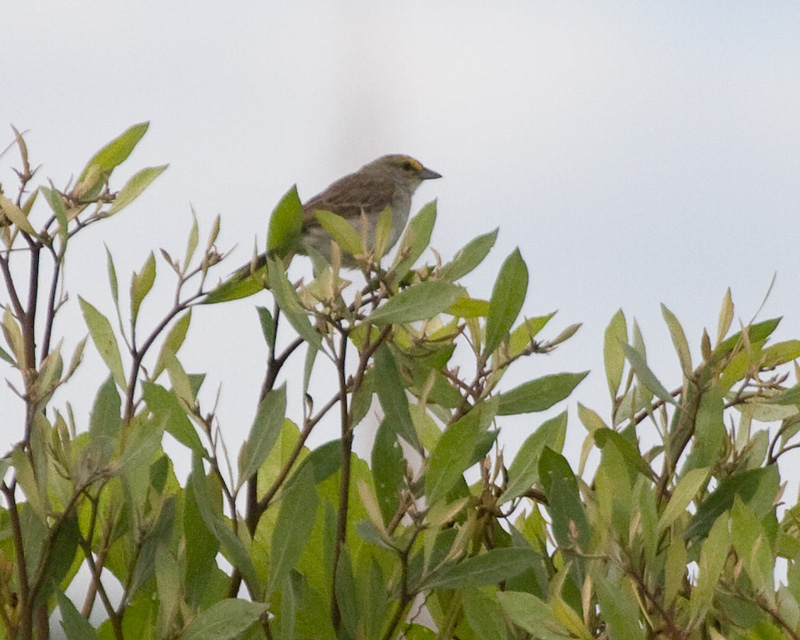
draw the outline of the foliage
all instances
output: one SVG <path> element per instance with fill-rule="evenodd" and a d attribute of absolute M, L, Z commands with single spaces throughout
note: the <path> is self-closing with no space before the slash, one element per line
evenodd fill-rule
<path fill-rule="evenodd" d="M 489 300 L 473 299 L 458 280 L 480 265 L 494 245 L 496 231 L 477 237 L 446 264 L 416 264 L 428 247 L 437 207 L 431 202 L 411 221 L 391 266 L 384 266 L 381 222 L 374 249 L 330 216 L 325 228 L 356 257 L 366 283 L 361 289 L 342 276 L 340 250 L 334 244 L 331 264 L 319 264 L 313 282 L 291 283 L 283 266 L 298 230 L 299 200 L 293 188 L 278 205 L 269 225 L 268 256 L 217 288 L 210 285 L 209 271 L 224 258 L 217 249 L 218 219 L 201 251 L 196 218 L 182 259 L 160 252 L 176 279 L 175 296 L 153 327 L 143 327 L 138 312 L 159 277 L 153 252 L 130 281 L 128 305 L 122 304 L 114 261 L 107 255 L 113 310 L 79 298 L 89 338 L 108 369 L 87 419 L 52 400 L 84 392 L 68 384 L 82 360 L 86 338 L 78 339 L 66 365 L 58 335 L 58 313 L 67 301 L 63 276 L 73 236 L 129 206 L 165 167 L 143 168 L 116 194 L 109 180 L 147 131 L 140 123 L 94 154 L 73 186 L 34 186 L 25 140 L 14 130 L 22 161 L 16 198 L 0 195 L 0 270 L 5 285 L 2 358 L 24 410 L 24 436 L 1 460 L 3 505 L 0 518 L 0 618 L 3 638 L 49 638 L 50 614 L 57 607 L 67 638 L 452 638 L 502 640 L 513 638 L 800 638 L 799 513 L 795 504 L 778 513 L 783 490 L 777 461 L 798 446 L 800 387 L 786 385 L 789 364 L 800 355 L 800 340 L 768 344 L 778 319 L 743 326 L 732 336 L 733 304 L 726 294 L 714 342 L 704 331 L 695 363 L 682 328 L 669 309 L 662 309 L 680 363 L 681 384 L 671 392 L 650 368 L 640 330 L 618 311 L 607 328 L 603 354 L 612 407 L 608 419 L 580 404 L 577 414 L 587 433 L 577 473 L 563 454 L 568 418 L 566 411 L 543 419 L 509 462 L 497 440 L 504 416 L 545 411 L 564 401 L 587 374 L 563 373 L 530 379 L 510 389 L 501 382 L 506 371 L 557 347 L 577 331 L 576 324 L 548 339 L 539 337 L 554 315 L 519 319 L 528 286 L 527 266 L 518 250 L 504 261 Z M 227 456 L 220 419 L 204 398 L 204 376 L 187 372 L 178 358 L 194 313 L 256 291 L 272 308 L 257 307 L 266 346 L 262 392 L 253 402 L 254 422 L 234 464 Z M 379 407 L 382 417 L 368 462 L 352 453 L 354 432 Z M 165 431 L 186 448 L 192 471 L 182 485 L 161 445 Z M 312 370 L 332 365 L 337 389 L 326 399 L 311 385 Z M 322 421 L 338 423 L 340 437 L 312 450 L 305 443 Z M 74 603 L 63 594 L 83 565 L 91 577 L 82 602 Z M 290 407 L 286 391 L 299 384 L 308 403 Z M 98 598 L 106 620 L 95 630 L 87 619 Z M 287 364 L 305 358 L 303 382 L 288 377 Z M 583 479 L 592 453 L 599 459 L 592 480 Z M 779 557 L 788 569 L 776 575 Z"/>

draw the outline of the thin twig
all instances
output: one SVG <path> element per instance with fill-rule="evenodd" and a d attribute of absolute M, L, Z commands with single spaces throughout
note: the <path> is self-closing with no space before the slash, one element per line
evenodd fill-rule
<path fill-rule="evenodd" d="M 348 340 L 348 334 L 342 330 L 339 353 L 337 359 L 337 370 L 339 385 L 341 433 L 341 464 L 336 537 L 334 551 L 332 570 L 331 601 L 331 616 L 333 627 L 338 631 L 341 625 L 341 615 L 335 586 L 339 560 L 346 541 L 346 529 L 349 506 L 349 493 L 351 473 L 351 457 L 353 437 L 353 431 L 351 427 L 351 415 L 348 410 L 346 370 L 346 355 Z"/>

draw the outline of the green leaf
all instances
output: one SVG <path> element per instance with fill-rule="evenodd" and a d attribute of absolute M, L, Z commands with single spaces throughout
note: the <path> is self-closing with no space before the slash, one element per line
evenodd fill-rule
<path fill-rule="evenodd" d="M 36 236 L 36 232 L 29 221 L 26 215 L 16 204 L 1 193 L 0 194 L 0 213 L 9 220 L 22 231 L 32 236 Z"/>
<path fill-rule="evenodd" d="M 727 438 L 727 432 L 724 422 L 724 394 L 716 385 L 702 395 L 695 419 L 695 429 L 691 459 L 693 466 L 713 466 L 719 461 Z"/>
<path fill-rule="evenodd" d="M 445 311 L 450 315 L 461 318 L 471 318 L 486 317 L 489 310 L 489 302 L 485 300 L 471 298 L 467 295 L 462 295 Z"/>
<path fill-rule="evenodd" d="M 690 349 L 683 329 L 674 314 L 662 303 L 661 306 L 662 314 L 668 327 L 672 340 L 674 346 L 677 352 L 682 371 L 685 376 L 690 376 L 692 372 L 692 365 Z"/>
<path fill-rule="evenodd" d="M 675 401 L 669 392 L 662 385 L 647 365 L 646 361 L 642 354 L 628 344 L 620 343 L 626 357 L 640 382 L 650 391 L 660 399 L 669 404 L 676 405 Z"/>
<path fill-rule="evenodd" d="M 196 397 L 195 388 L 192 383 L 192 379 L 177 358 L 174 353 L 166 350 L 163 355 L 166 370 L 170 381 L 171 391 L 175 394 L 177 398 L 183 402 L 183 406 L 188 407 L 193 405 Z"/>
<path fill-rule="evenodd" d="M 606 424 L 600 416 L 593 410 L 577 402 L 577 411 L 580 421 L 589 433 L 593 434 L 600 429 L 608 428 Z"/>
<path fill-rule="evenodd" d="M 565 439 L 567 423 L 567 413 L 566 411 L 540 425 L 525 441 L 519 449 L 508 471 L 508 483 L 500 499 L 499 504 L 503 504 L 520 496 L 537 482 L 539 477 L 539 458 L 545 446 L 549 446 L 556 451 L 561 451 Z"/>
<path fill-rule="evenodd" d="M 277 328 L 273 318 L 269 310 L 264 307 L 256 307 L 260 323 L 266 344 L 270 349 L 274 348 L 276 334 Z"/>
<path fill-rule="evenodd" d="M 77 514 L 72 514 L 63 519 L 55 535 L 55 541 L 47 540 L 51 544 L 49 561 L 45 566 L 42 578 L 42 587 L 35 601 L 35 605 L 46 605 L 53 593 L 70 573 L 71 568 L 75 562 L 78 545 L 81 534 Z M 76 565 L 72 575 L 78 570 Z"/>
<path fill-rule="evenodd" d="M 280 624 L 279 629 L 280 633 L 278 637 L 281 640 L 295 640 L 295 622 L 297 603 L 291 575 L 287 575 L 281 589 L 281 601 Z"/>
<path fill-rule="evenodd" d="M 78 183 L 82 182 L 92 167 L 97 166 L 103 172 L 109 172 L 126 160 L 146 132 L 149 126 L 149 122 L 144 122 L 132 126 L 97 152 L 90 160 L 78 178 Z"/>
<path fill-rule="evenodd" d="M 498 603 L 494 591 L 490 596 L 486 591 L 476 588 L 467 588 L 462 593 L 464 614 L 469 625 L 481 640 L 507 640 L 508 632 L 501 608 Z"/>
<path fill-rule="evenodd" d="M 266 459 L 282 429 L 286 408 L 286 388 L 285 384 L 278 389 L 269 391 L 259 407 L 248 437 L 242 446 L 239 456 L 239 478 L 236 490 L 238 492 L 242 485 L 256 473 Z"/>
<path fill-rule="evenodd" d="M 220 284 L 206 295 L 200 304 L 216 304 L 240 299 L 248 297 L 265 290 L 264 279 L 268 270 L 264 267 L 255 270 L 254 275 L 243 275 L 238 272 Z"/>
<path fill-rule="evenodd" d="M 678 536 L 673 536 L 667 548 L 664 563 L 664 603 L 673 603 L 685 584 L 687 569 L 687 546 L 684 540 Z"/>
<path fill-rule="evenodd" d="M 26 363 L 26 353 L 23 341 L 21 329 L 19 324 L 12 312 L 10 306 L 6 306 L 3 312 L 2 330 L 7 343 L 11 349 L 14 357 L 23 367 L 29 367 Z"/>
<path fill-rule="evenodd" d="M 408 271 L 429 245 L 431 235 L 436 218 L 436 200 L 425 204 L 418 214 L 412 218 L 401 241 L 399 249 L 397 253 L 392 271 L 394 271 L 398 280 L 402 280 Z"/>
<path fill-rule="evenodd" d="M 612 400 L 616 398 L 622 378 L 625 358 L 621 344 L 628 343 L 626 319 L 621 309 L 615 313 L 605 331 L 604 338 L 604 364 L 607 381 Z"/>
<path fill-rule="evenodd" d="M 199 240 L 199 227 L 196 214 L 194 208 L 191 206 L 192 225 L 189 236 L 187 240 L 187 245 L 183 265 L 183 271 L 186 271 L 197 248 Z"/>
<path fill-rule="evenodd" d="M 565 457 L 555 452 L 550 447 L 545 446 L 539 459 L 539 476 L 548 498 L 549 503 L 547 508 L 552 518 L 553 533 L 559 545 L 571 547 L 577 544 L 582 550 L 586 551 L 591 540 L 591 528 L 579 493 L 577 480 Z"/>
<path fill-rule="evenodd" d="M 672 525 L 675 520 L 686 512 L 687 507 L 707 481 L 709 473 L 709 469 L 705 468 L 693 469 L 685 474 L 680 480 L 675 488 L 659 521 L 659 532 L 662 532 Z"/>
<path fill-rule="evenodd" d="M 60 193 L 51 184 L 50 188 L 42 186 L 40 189 L 53 212 L 59 225 L 58 231 L 63 247 L 69 239 L 67 212 L 64 201 Z"/>
<path fill-rule="evenodd" d="M 763 404 L 773 404 L 783 406 L 789 406 L 800 405 L 800 384 L 797 384 L 781 392 L 774 396 L 762 401 Z"/>
<path fill-rule="evenodd" d="M 494 548 L 483 554 L 468 558 L 457 564 L 448 566 L 433 572 L 424 582 L 420 589 L 430 589 L 434 588 L 445 589 L 472 587 L 499 583 L 535 566 L 539 558 L 538 554 L 530 548 Z"/>
<path fill-rule="evenodd" d="M 153 418 L 133 429 L 131 433 L 126 435 L 123 452 L 118 462 L 118 473 L 125 475 L 134 469 L 149 465 L 155 454 L 160 448 L 164 430 L 163 420 Z"/>
<path fill-rule="evenodd" d="M 110 287 L 113 301 L 117 310 L 117 314 L 119 317 L 119 301 L 118 280 L 112 255 L 107 246 L 105 246 L 107 259 L 107 268 Z"/>
<path fill-rule="evenodd" d="M 636 443 L 621 434 L 604 426 L 593 432 L 594 441 L 601 450 L 610 443 L 617 449 L 624 459 L 629 469 L 634 469 L 638 471 L 647 478 L 653 480 L 653 474 L 652 470 L 642 457 Z M 584 416 L 590 410 L 584 409 Z"/>
<path fill-rule="evenodd" d="M 320 335 L 312 326 L 306 312 L 301 305 L 295 289 L 289 281 L 282 264 L 278 261 L 268 258 L 268 276 L 271 289 L 280 308 L 294 329 L 304 340 L 318 349 L 322 349 L 322 340 Z"/>
<path fill-rule="evenodd" d="M 96 631 L 91 625 L 87 619 L 82 616 L 74 605 L 61 589 L 57 589 L 56 593 L 58 604 L 61 614 L 61 625 L 68 640 L 97 640 L 98 636 Z"/>
<path fill-rule="evenodd" d="M 440 277 L 444 280 L 452 282 L 458 280 L 466 275 L 476 268 L 483 261 L 495 244 L 499 228 L 495 228 L 493 231 L 475 238 L 458 251 L 451 262 L 443 266 L 440 272 Z"/>
<path fill-rule="evenodd" d="M 730 550 L 729 518 L 724 514 L 718 518 L 713 525 L 702 547 L 698 564 L 698 574 L 695 588 L 691 591 L 690 608 L 692 617 L 696 616 L 700 611 L 711 605 L 719 579 L 721 575 Z"/>
<path fill-rule="evenodd" d="M 304 397 L 308 397 L 308 391 L 315 361 L 319 351 L 311 345 L 308 345 L 305 358 L 304 365 L 303 385 L 302 390 Z M 354 424 L 358 424 L 355 421 Z"/>
<path fill-rule="evenodd" d="M 130 204 L 143 193 L 143 192 L 169 165 L 161 165 L 161 166 L 145 168 L 139 171 L 131 177 L 115 198 L 112 205 L 109 210 L 109 215 L 114 215 Z"/>
<path fill-rule="evenodd" d="M 151 290 L 156 276 L 156 264 L 153 252 L 151 252 L 140 271 L 132 275 L 130 290 L 132 323 L 135 325 L 141 303 Z"/>
<path fill-rule="evenodd" d="M 90 333 L 91 338 L 101 357 L 110 371 L 116 383 L 121 389 L 125 389 L 127 386 L 121 358 L 116 339 L 110 323 L 94 306 L 79 296 L 79 301 L 84 318 Z"/>
<path fill-rule="evenodd" d="M 151 382 L 143 382 L 142 387 L 143 396 L 149 410 L 159 419 L 164 421 L 165 430 L 173 436 L 179 442 L 202 457 L 206 455 L 203 445 L 195 429 L 174 392 L 169 391 L 161 386 Z"/>
<path fill-rule="evenodd" d="M 281 502 L 270 547 L 268 593 L 274 592 L 297 563 L 307 542 L 315 520 L 318 501 L 312 466 L 306 465 L 297 471 L 293 480 L 285 489 Z"/>
<path fill-rule="evenodd" d="M 532 594 L 512 591 L 505 592 L 498 592 L 497 597 L 502 608 L 510 620 L 517 626 L 539 640 L 563 640 L 571 635 L 560 622 L 551 608 L 544 602 Z"/>
<path fill-rule="evenodd" d="M 396 431 L 383 419 L 380 424 L 376 433 L 371 455 L 371 466 L 374 478 L 375 492 L 384 523 L 388 523 L 398 510 L 400 499 L 400 492 L 405 474 L 405 467 L 402 450 L 396 436 Z"/>
<path fill-rule="evenodd" d="M 346 546 L 342 548 L 336 569 L 335 584 L 335 590 L 343 627 L 351 639 L 356 637 L 358 624 L 362 616 L 359 610 L 355 584 L 349 552 Z"/>
<path fill-rule="evenodd" d="M 531 344 L 537 334 L 544 328 L 555 313 L 555 312 L 546 315 L 527 319 L 512 331 L 509 336 L 508 355 L 513 358 L 524 352 Z"/>
<path fill-rule="evenodd" d="M 757 592 L 763 594 L 767 600 L 774 600 L 774 587 L 775 559 L 772 551 L 770 538 L 755 513 L 739 497 L 735 497 L 730 514 L 730 524 L 731 542 L 738 556 L 743 560 L 744 568 L 751 580 L 753 589 Z"/>
<path fill-rule="evenodd" d="M 730 287 L 728 288 L 724 297 L 720 312 L 718 321 L 717 340 L 718 348 L 730 328 L 734 314 L 734 306 L 732 300 Z"/>
<path fill-rule="evenodd" d="M 161 347 L 151 379 L 156 380 L 163 371 L 170 356 L 174 357 L 177 353 L 184 342 L 191 320 L 192 310 L 190 309 L 179 317 L 168 333 Z"/>
<path fill-rule="evenodd" d="M 428 505 L 434 505 L 440 500 L 444 498 L 460 478 L 472 461 L 472 453 L 477 445 L 483 431 L 479 411 L 474 409 L 448 427 L 441 436 L 435 448 L 428 459 L 428 467 L 425 476 L 425 490 Z"/>
<path fill-rule="evenodd" d="M 369 576 L 365 581 L 362 572 L 361 577 L 364 587 L 362 593 L 364 594 L 362 612 L 364 617 L 363 626 L 364 631 L 363 638 L 379 638 L 386 613 L 389 604 L 384 594 L 388 593 L 389 588 L 384 578 L 381 566 L 373 556 L 370 561 Z"/>
<path fill-rule="evenodd" d="M 236 599 L 225 599 L 214 604 L 207 609 L 200 612 L 177 638 L 181 640 L 225 640 L 238 637 L 252 625 L 258 621 L 261 616 L 266 614 L 269 605 L 258 602 L 253 602 Z"/>
<path fill-rule="evenodd" d="M 92 409 L 89 428 L 90 439 L 99 442 L 103 442 L 104 453 L 102 463 L 106 463 L 111 454 L 115 439 L 121 427 L 121 400 L 113 380 L 110 376 L 99 390 Z"/>
<path fill-rule="evenodd" d="M 498 415 L 510 415 L 543 411 L 568 397 L 573 390 L 589 374 L 589 371 L 578 373 L 564 373 L 545 376 L 522 384 L 498 396 L 499 404 Z"/>
<path fill-rule="evenodd" d="M 368 322 L 378 325 L 419 321 L 433 318 L 436 314 L 446 311 L 464 292 L 463 288 L 444 281 L 424 281 L 402 290 L 369 315 Z"/>
<path fill-rule="evenodd" d="M 528 271 L 519 249 L 515 249 L 504 262 L 495 282 L 490 300 L 490 308 L 486 323 L 486 333 L 484 353 L 491 354 L 508 334 L 516 319 L 522 307 L 526 296 L 528 283 Z"/>
<path fill-rule="evenodd" d="M 270 217 L 267 238 L 267 251 L 281 257 L 285 256 L 295 245 L 301 233 L 304 213 L 303 207 L 298 194 L 296 186 L 292 186 L 275 208 Z"/>
<path fill-rule="evenodd" d="M 185 540 L 185 561 L 186 571 L 184 581 L 185 596 L 187 604 L 196 609 L 206 595 L 209 578 L 217 567 L 216 558 L 220 545 L 216 538 L 206 526 L 197 503 L 195 491 L 185 491 L 185 507 L 183 513 L 183 529 Z"/>
<path fill-rule="evenodd" d="M 609 579 L 599 574 L 594 579 L 601 614 L 609 626 L 609 640 L 645 640 L 645 631 L 639 620 L 639 608 L 634 597 L 622 579 Z"/>
<path fill-rule="evenodd" d="M 800 340 L 789 340 L 772 345 L 762 350 L 761 355 L 761 366 L 766 369 L 778 366 L 794 360 L 800 358 Z"/>
<path fill-rule="evenodd" d="M 346 221 L 343 217 L 329 211 L 321 210 L 315 210 L 314 214 L 320 224 L 328 233 L 343 251 L 353 256 L 359 255 L 364 253 L 364 249 L 361 236 L 348 221 Z"/>
<path fill-rule="evenodd" d="M 12 356 L 0 346 L 0 358 L 15 367 L 17 367 L 17 364 L 13 356 Z"/>
<path fill-rule="evenodd" d="M 374 353 L 375 373 L 374 378 L 376 390 L 381 406 L 384 412 L 384 420 L 390 425 L 393 432 L 404 439 L 418 451 L 421 447 L 411 416 L 402 378 L 400 376 L 395 361 L 389 348 L 384 343 Z"/>
<path fill-rule="evenodd" d="M 196 452 L 192 454 L 192 471 L 189 478 L 188 485 L 194 493 L 199 513 L 205 525 L 218 541 L 225 553 L 226 559 L 240 571 L 251 592 L 260 593 L 261 589 L 257 573 L 252 560 L 240 538 L 232 531 L 223 518 L 221 507 L 212 498 L 209 492 L 201 458 Z"/>
<path fill-rule="evenodd" d="M 375 240 L 373 250 L 375 255 L 375 259 L 379 261 L 386 253 L 391 235 L 392 227 L 392 213 L 391 206 L 387 206 L 380 214 L 376 225 L 375 236 Z"/>
<path fill-rule="evenodd" d="M 690 521 L 684 533 L 684 538 L 688 540 L 695 537 L 704 537 L 720 515 L 732 507 L 736 495 L 739 495 L 746 503 L 753 497 L 763 481 L 767 481 L 779 474 L 775 465 L 744 471 L 723 479 L 709 497 L 699 505 L 697 511 Z"/>
<path fill-rule="evenodd" d="M 76 195 L 85 201 L 90 201 L 97 197 L 108 179 L 114 168 L 126 160 L 148 129 L 150 123 L 144 122 L 131 127 L 98 151 L 89 161 L 79 177 L 74 191 Z"/>
<path fill-rule="evenodd" d="M 180 568 L 175 558 L 166 545 L 159 543 L 155 553 L 155 571 L 157 590 L 160 605 L 159 626 L 163 625 L 169 627 L 174 618 L 181 600 L 180 596 L 182 589 Z"/>
<path fill-rule="evenodd" d="M 756 343 L 767 339 L 774 331 L 780 323 L 781 318 L 775 318 L 751 325 L 745 328 L 751 343 Z M 715 358 L 721 358 L 727 356 L 737 345 L 741 344 L 742 338 L 741 331 L 737 333 L 720 343 L 714 351 Z"/>

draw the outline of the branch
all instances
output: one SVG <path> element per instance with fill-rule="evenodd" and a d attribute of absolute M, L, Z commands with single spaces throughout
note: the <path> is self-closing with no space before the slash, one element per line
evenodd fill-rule
<path fill-rule="evenodd" d="M 331 600 L 331 616 L 333 627 L 338 631 L 341 625 L 341 616 L 335 587 L 338 565 L 342 550 L 346 540 L 346 528 L 349 505 L 349 491 L 351 472 L 351 457 L 353 437 L 353 431 L 351 423 L 351 415 L 348 409 L 346 371 L 346 354 L 348 339 L 347 331 L 342 331 L 340 341 L 340 352 L 336 362 L 339 385 L 341 433 L 341 445 L 342 463 L 340 479 L 336 537 L 334 551 L 332 571 Z"/>

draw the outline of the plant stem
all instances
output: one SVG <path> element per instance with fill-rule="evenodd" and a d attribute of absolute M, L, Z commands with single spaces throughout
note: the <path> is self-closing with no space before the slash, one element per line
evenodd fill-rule
<path fill-rule="evenodd" d="M 346 331 L 341 331 L 340 348 L 336 363 L 339 383 L 341 434 L 341 449 L 342 461 L 339 491 L 336 538 L 334 550 L 332 573 L 331 600 L 331 616 L 333 627 L 338 631 L 341 625 L 341 614 L 336 593 L 336 578 L 339 560 L 346 540 L 346 530 L 349 505 L 349 494 L 351 471 L 351 457 L 353 437 L 353 431 L 351 427 L 351 417 L 348 409 L 346 371 L 346 355 L 348 336 Z"/>

